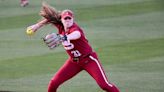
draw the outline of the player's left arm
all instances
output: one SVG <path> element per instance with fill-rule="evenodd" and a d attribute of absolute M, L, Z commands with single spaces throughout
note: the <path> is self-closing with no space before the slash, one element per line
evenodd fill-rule
<path fill-rule="evenodd" d="M 71 45 L 70 40 L 76 40 L 80 38 L 81 37 L 81 33 L 78 31 L 73 31 L 73 32 L 67 35 L 63 35 L 65 36 L 54 33 L 49 34 L 45 37 L 43 39 L 47 46 L 51 49 L 52 49 L 58 46 L 62 43 L 63 45 L 67 47 L 67 46 Z"/>
<path fill-rule="evenodd" d="M 71 33 L 67 35 L 65 36 L 67 36 L 67 40 L 76 40 L 80 38 L 81 37 L 81 33 L 77 30 L 75 31 L 74 31 Z"/>

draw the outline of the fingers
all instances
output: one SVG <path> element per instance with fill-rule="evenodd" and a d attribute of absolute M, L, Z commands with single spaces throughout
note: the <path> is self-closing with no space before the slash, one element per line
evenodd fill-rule
<path fill-rule="evenodd" d="M 43 40 L 50 49 L 54 48 L 60 45 L 61 44 L 60 37 L 55 33 L 51 33 L 53 34 L 48 34 L 47 36 L 43 38 Z"/>
<path fill-rule="evenodd" d="M 26 33 L 26 34 L 30 36 L 34 34 L 34 32 L 31 28 L 27 28 Z"/>
<path fill-rule="evenodd" d="M 52 39 L 48 41 L 46 39 L 45 41 L 46 45 L 51 49 L 56 47 L 59 46 L 59 42 L 54 39 Z"/>
<path fill-rule="evenodd" d="M 34 34 L 35 32 L 39 27 L 39 25 L 37 24 L 33 24 L 35 25 L 30 25 L 32 26 L 27 27 L 26 34 L 30 36 Z"/>
<path fill-rule="evenodd" d="M 49 20 L 45 19 L 43 20 L 42 20 L 39 22 L 35 24 L 28 27 L 27 26 L 26 34 L 31 36 L 32 35 L 40 28 L 49 22 L 47 21 Z"/>

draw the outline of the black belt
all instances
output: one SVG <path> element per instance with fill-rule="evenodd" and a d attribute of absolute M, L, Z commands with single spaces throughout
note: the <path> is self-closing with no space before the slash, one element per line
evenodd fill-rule
<path fill-rule="evenodd" d="M 80 59 L 80 57 L 73 57 L 73 60 L 74 62 L 78 62 Z"/>
<path fill-rule="evenodd" d="M 73 61 L 75 62 L 79 62 L 81 60 L 79 59 L 85 58 L 91 55 L 91 53 L 94 53 L 92 52 L 90 53 L 89 53 L 85 55 L 83 55 L 79 57 L 73 57 Z"/>

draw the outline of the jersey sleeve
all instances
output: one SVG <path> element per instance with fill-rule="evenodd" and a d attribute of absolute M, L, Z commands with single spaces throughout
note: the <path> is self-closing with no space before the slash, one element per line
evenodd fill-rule
<path fill-rule="evenodd" d="M 63 24 L 52 24 L 58 29 L 58 33 L 61 34 L 62 34 L 63 30 L 64 32 L 64 28 Z"/>

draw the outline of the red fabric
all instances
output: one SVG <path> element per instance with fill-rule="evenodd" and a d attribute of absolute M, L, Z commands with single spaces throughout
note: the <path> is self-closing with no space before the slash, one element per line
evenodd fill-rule
<path fill-rule="evenodd" d="M 108 82 L 104 81 L 107 80 L 106 76 L 102 67 L 100 69 L 99 64 L 101 67 L 101 64 L 98 59 L 97 60 L 97 56 L 96 53 L 92 53 L 92 54 L 88 56 L 82 60 L 78 62 L 73 62 L 71 58 L 68 59 L 65 63 L 57 72 L 51 80 L 48 87 L 48 92 L 57 92 L 57 89 L 61 84 L 70 79 L 76 75 L 81 71 L 84 70 L 88 72 L 95 80 L 100 87 L 102 89 L 107 92 L 119 92 L 118 88 L 113 84 L 112 84 L 107 81 Z M 97 61 L 98 60 L 98 63 L 90 58 L 90 56 L 94 57 Z M 105 77 L 102 76 L 105 75 Z"/>
<path fill-rule="evenodd" d="M 61 16 L 62 18 L 69 17 L 73 18 L 73 13 L 69 11 L 64 12 Z"/>
<path fill-rule="evenodd" d="M 62 27 L 58 25 L 57 27 L 60 34 L 70 34 L 71 32 L 78 31 L 81 33 L 81 37 L 78 39 L 70 42 L 73 44 L 74 44 L 74 48 L 70 49 L 71 50 L 66 50 L 66 51 L 70 57 L 68 60 L 66 60 L 65 64 L 59 69 L 51 80 L 48 86 L 48 92 L 57 92 L 57 89 L 61 84 L 70 79 L 80 72 L 80 71 L 84 70 L 90 74 L 95 80 L 100 87 L 102 89 L 107 92 L 119 92 L 118 88 L 113 84 L 112 84 L 109 82 L 108 81 L 104 71 L 96 53 L 92 51 L 92 49 L 87 40 L 82 30 L 74 23 L 74 25 L 65 33 Z M 75 52 L 77 51 L 82 54 L 77 58 L 80 60 L 74 61 L 74 55 L 76 53 L 71 53 L 75 51 Z"/>
<path fill-rule="evenodd" d="M 82 29 L 80 29 L 78 25 L 75 23 L 74 23 L 72 27 L 70 27 L 68 31 L 65 33 L 64 28 L 61 27 L 63 26 L 57 25 L 56 26 L 58 29 L 58 33 L 64 35 L 65 34 L 69 34 L 75 31 L 79 31 L 81 33 L 81 37 L 80 38 L 76 40 L 72 40 L 70 41 L 74 46 L 74 48 L 70 50 L 66 50 L 66 51 L 70 57 L 73 57 L 71 58 L 75 57 L 74 54 L 76 54 L 72 52 L 76 51 L 80 51 L 78 52 L 82 54 L 81 55 L 80 57 L 82 57 L 86 55 L 87 55 L 87 54 L 92 52 L 92 49 L 89 43 L 88 44 L 88 40 L 85 38 L 85 34 L 84 34 Z"/>

